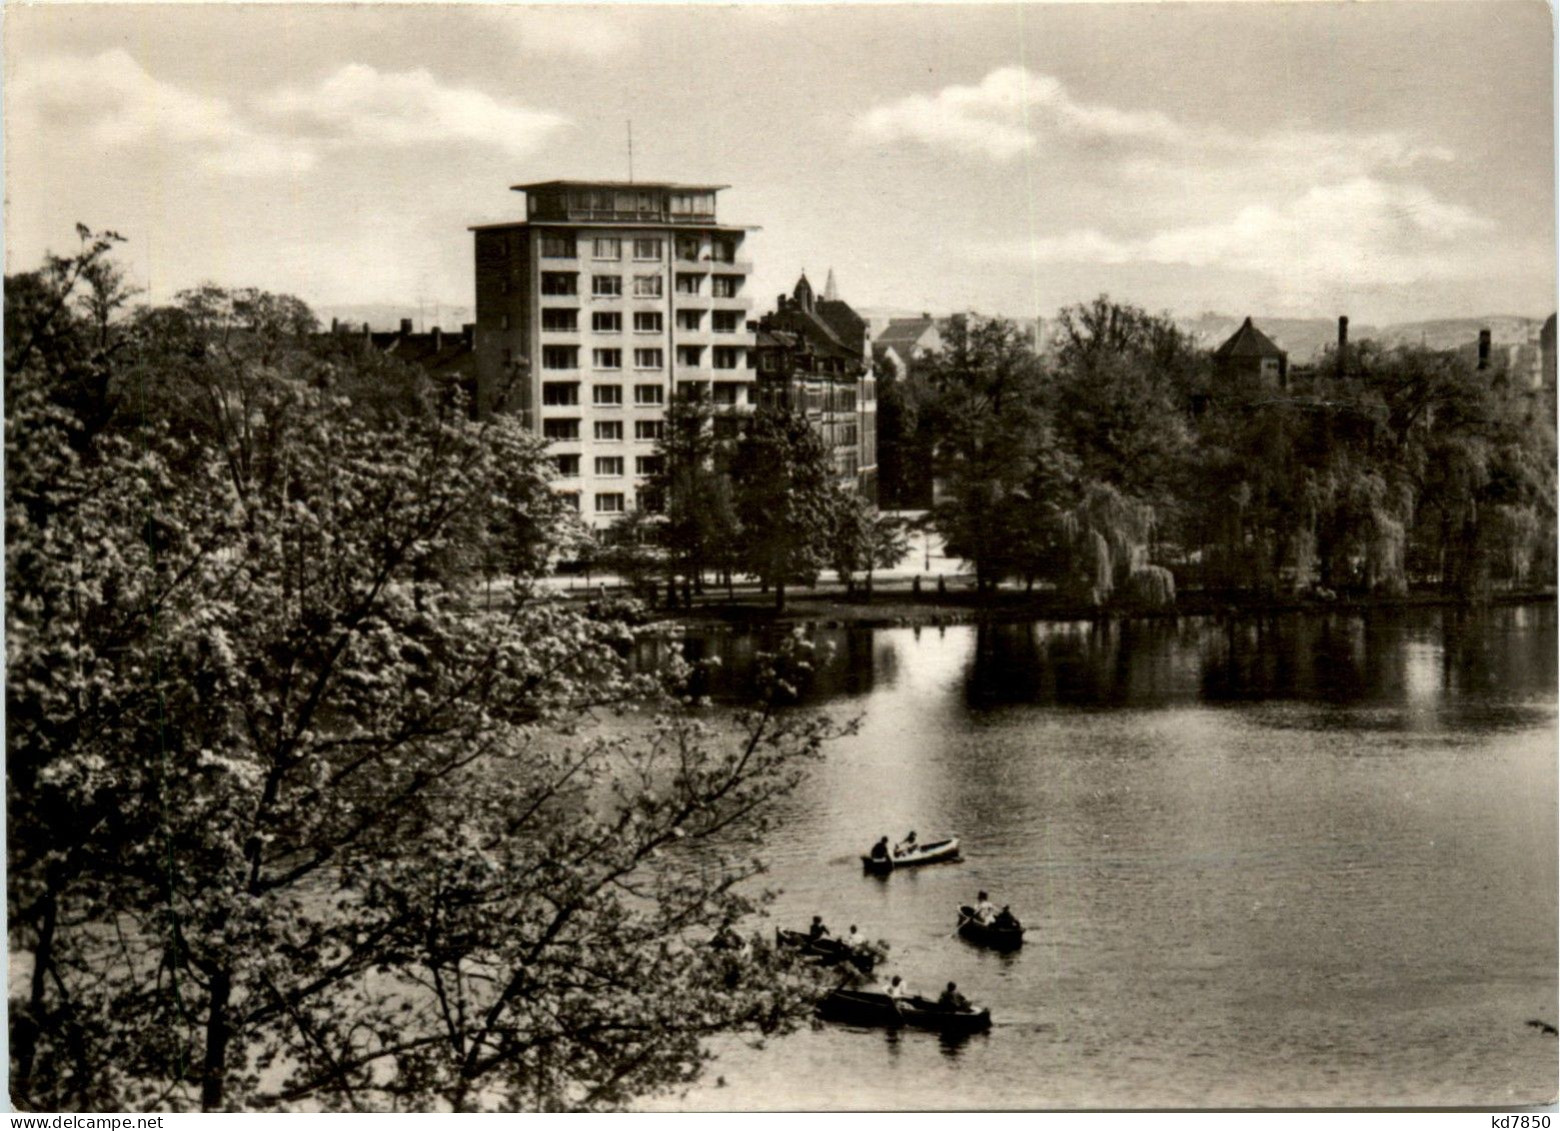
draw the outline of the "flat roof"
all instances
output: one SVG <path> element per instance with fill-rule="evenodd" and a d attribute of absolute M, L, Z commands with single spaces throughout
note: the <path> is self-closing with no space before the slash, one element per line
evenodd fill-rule
<path fill-rule="evenodd" d="M 567 187 L 625 189 L 662 189 L 682 191 L 719 191 L 732 187 L 727 185 L 685 184 L 662 182 L 610 181 L 586 180 L 552 180 L 510 186 L 512 191 L 529 191 L 537 189 Z"/>
<path fill-rule="evenodd" d="M 468 225 L 468 231 L 482 231 L 516 229 L 531 227 L 586 228 L 664 228 L 670 230 L 695 228 L 708 231 L 750 232 L 762 230 L 761 226 L 697 221 L 669 221 L 646 219 L 640 220 L 605 221 L 565 220 L 534 220 Z"/>

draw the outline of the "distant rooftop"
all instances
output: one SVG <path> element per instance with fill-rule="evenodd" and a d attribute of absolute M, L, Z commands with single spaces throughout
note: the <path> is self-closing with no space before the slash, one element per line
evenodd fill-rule
<path fill-rule="evenodd" d="M 552 188 L 593 188 L 641 190 L 656 189 L 679 191 L 719 191 L 732 187 L 728 185 L 686 184 L 666 182 L 587 180 L 552 180 L 511 186 L 511 191 L 527 191 Z"/>

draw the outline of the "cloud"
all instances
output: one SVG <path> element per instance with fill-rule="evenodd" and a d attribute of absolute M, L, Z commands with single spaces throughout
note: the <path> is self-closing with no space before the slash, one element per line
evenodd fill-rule
<path fill-rule="evenodd" d="M 531 154 L 567 123 L 561 115 L 506 103 L 475 89 L 441 85 L 428 70 L 383 74 L 368 65 L 347 64 L 311 87 L 288 86 L 258 100 L 256 105 L 275 128 L 289 136 L 335 146 L 376 145 L 399 148 L 439 142 L 472 142 L 493 145 L 518 155 Z"/>
<path fill-rule="evenodd" d="M 1316 186 L 1282 203 L 1250 203 L 1223 220 L 1174 227 L 1141 237 L 1115 237 L 1092 228 L 1021 242 L 975 248 L 973 253 L 1034 263 L 1153 264 L 1247 271 L 1285 280 L 1290 289 L 1302 292 L 1341 285 L 1400 284 L 1466 275 L 1480 240 L 1496 229 L 1493 222 L 1460 205 L 1439 200 L 1425 189 L 1361 177 L 1340 184 Z"/>
<path fill-rule="evenodd" d="M 1396 132 L 1359 135 L 1290 129 L 1253 137 L 1232 132 L 1220 126 L 1184 123 L 1156 110 L 1129 110 L 1078 101 L 1057 78 L 1011 65 L 991 71 L 978 85 L 951 85 L 932 95 L 913 94 L 865 111 L 853 123 L 858 136 L 878 142 L 909 141 L 1007 161 L 1029 152 L 1073 147 L 1116 158 L 1124 171 L 1156 171 L 1166 162 L 1239 160 L 1258 167 L 1304 165 L 1312 177 L 1338 178 L 1381 167 L 1401 168 L 1425 160 L 1451 160 L 1452 154 L 1442 148 L 1423 146 Z"/>
<path fill-rule="evenodd" d="M 635 43 L 640 12 L 626 6 L 593 7 L 554 4 L 544 6 L 516 8 L 480 5 L 467 9 L 495 22 L 514 38 L 523 50 L 543 54 L 601 59 L 621 53 Z"/>
<path fill-rule="evenodd" d="M 316 159 L 309 147 L 285 136 L 273 136 L 254 130 L 228 100 L 192 92 L 154 78 L 124 50 L 115 48 L 88 59 L 56 56 L 22 62 L 15 70 L 6 95 L 12 123 L 23 136 L 74 136 L 95 149 L 144 146 L 193 151 L 210 167 L 223 172 L 268 174 L 305 171 Z"/>
<path fill-rule="evenodd" d="M 165 160 L 222 175 L 259 176 L 305 173 L 329 153 L 352 149 L 410 147 L 454 142 L 494 147 L 518 156 L 533 152 L 568 124 L 564 116 L 503 101 L 476 89 L 441 84 L 429 71 L 383 72 L 362 64 L 347 64 L 312 85 L 291 85 L 255 95 L 243 103 L 195 92 L 155 78 L 122 48 L 87 58 L 56 56 L 25 62 L 11 75 L 7 93 L 11 138 L 51 138 L 105 150 L 137 148 L 161 151 Z"/>

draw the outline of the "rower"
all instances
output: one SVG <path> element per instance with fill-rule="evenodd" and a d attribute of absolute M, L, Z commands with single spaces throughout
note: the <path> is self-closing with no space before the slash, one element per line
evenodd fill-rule
<path fill-rule="evenodd" d="M 902 1003 L 912 996 L 909 986 L 902 979 L 900 975 L 894 975 L 886 989 L 887 995 L 896 1008 L 900 1008 Z"/>
<path fill-rule="evenodd" d="M 822 921 L 821 916 L 815 915 L 812 920 L 807 936 L 809 942 L 816 942 L 825 936 L 829 935 L 829 931 Z"/>
<path fill-rule="evenodd" d="M 971 1011 L 971 1006 L 968 1000 L 962 994 L 958 993 L 954 982 L 950 981 L 938 1000 L 938 1007 L 947 1011 L 966 1012 Z"/>
<path fill-rule="evenodd" d="M 914 830 L 911 830 L 903 841 L 897 845 L 894 850 L 894 856 L 900 856 L 905 855 L 917 849 L 916 834 Z"/>
<path fill-rule="evenodd" d="M 990 900 L 987 891 L 979 891 L 977 898 L 977 902 L 974 909 L 976 920 L 983 924 L 991 924 L 996 916 L 997 910 Z"/>
<path fill-rule="evenodd" d="M 848 932 L 843 941 L 846 946 L 853 950 L 859 949 L 866 945 L 867 940 L 859 931 L 857 925 L 851 924 Z"/>
<path fill-rule="evenodd" d="M 1007 929 L 1015 929 L 1020 927 L 1021 923 L 1013 914 L 1008 905 L 1004 905 L 995 918 L 994 923 L 996 927 Z"/>
<path fill-rule="evenodd" d="M 870 854 L 871 858 L 875 860 L 886 860 L 890 857 L 889 844 L 889 839 L 885 834 L 872 848 Z"/>

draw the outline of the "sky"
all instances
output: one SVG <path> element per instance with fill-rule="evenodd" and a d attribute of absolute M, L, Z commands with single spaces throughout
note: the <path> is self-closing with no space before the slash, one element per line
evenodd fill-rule
<path fill-rule="evenodd" d="M 469 307 L 473 300 L 471 225 L 521 219 L 525 202 L 509 185 L 545 179 L 625 179 L 632 120 L 634 178 L 721 184 L 720 220 L 751 225 L 757 314 L 804 269 L 818 286 L 832 267 L 842 296 L 858 308 L 1042 316 L 1100 293 L 1156 311 L 1354 318 L 1364 324 L 1490 314 L 1545 315 L 1556 307 L 1552 20 L 1539 0 L 1405 3 L 746 5 L 7 5 L 3 16 L 7 273 L 75 247 L 75 223 L 121 232 L 125 267 L 153 302 L 204 281 L 297 294 L 319 310 L 351 304 Z"/>

